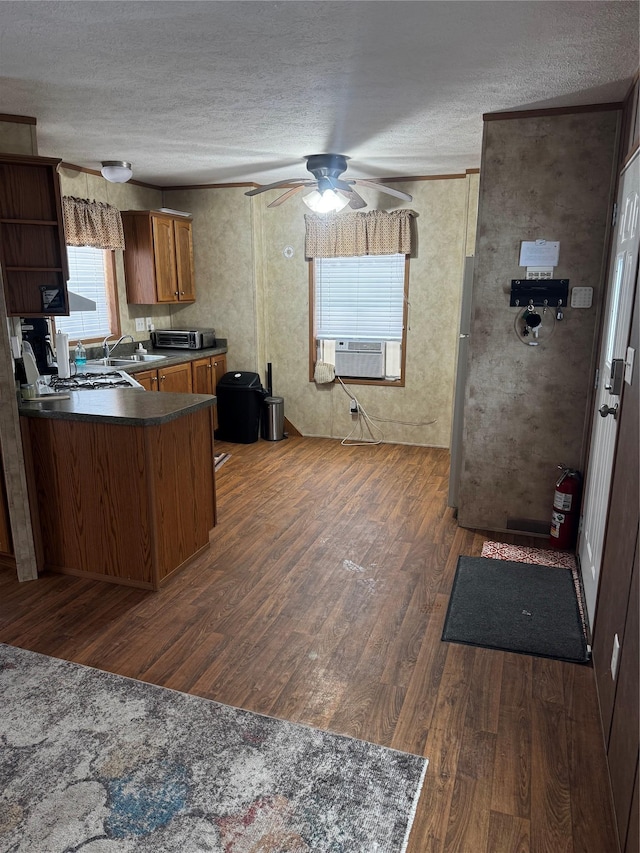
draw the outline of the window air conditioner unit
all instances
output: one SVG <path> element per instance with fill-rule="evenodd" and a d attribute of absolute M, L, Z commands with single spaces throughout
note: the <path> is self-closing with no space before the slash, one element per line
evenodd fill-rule
<path fill-rule="evenodd" d="M 385 341 L 337 340 L 335 350 L 335 371 L 338 376 L 379 379 L 385 377 Z"/>

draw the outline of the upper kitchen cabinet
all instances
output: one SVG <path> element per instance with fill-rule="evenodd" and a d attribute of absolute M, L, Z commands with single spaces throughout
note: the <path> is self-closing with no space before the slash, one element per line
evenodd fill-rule
<path fill-rule="evenodd" d="M 191 220 L 187 217 L 156 211 L 133 211 L 122 211 L 122 219 L 125 238 L 124 262 L 128 302 L 137 304 L 184 303 L 195 301 L 195 295 Z"/>
<path fill-rule="evenodd" d="M 57 167 L 61 160 L 41 157 L 0 154 L 0 255 L 8 316 L 36 316 L 69 315 L 67 290 L 68 268 L 62 213 L 60 187 Z"/>

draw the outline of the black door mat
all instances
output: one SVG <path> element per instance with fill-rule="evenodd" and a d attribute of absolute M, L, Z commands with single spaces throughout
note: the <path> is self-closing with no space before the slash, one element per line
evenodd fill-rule
<path fill-rule="evenodd" d="M 460 555 L 441 640 L 581 663 L 589 661 L 589 653 L 581 619 L 571 570 L 555 567 Z"/>

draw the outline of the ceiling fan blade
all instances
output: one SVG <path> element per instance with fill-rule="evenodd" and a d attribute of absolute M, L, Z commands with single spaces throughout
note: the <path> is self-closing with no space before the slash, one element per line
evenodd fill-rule
<path fill-rule="evenodd" d="M 358 210 L 367 206 L 367 202 L 352 188 L 350 192 L 346 192 L 343 194 L 349 197 L 349 208 Z"/>
<path fill-rule="evenodd" d="M 376 182 L 364 179 L 355 179 L 354 183 L 358 185 L 365 186 L 399 198 L 405 201 L 411 201 L 413 200 L 412 196 L 407 193 L 401 191 Z"/>
<path fill-rule="evenodd" d="M 320 180 L 326 180 L 330 185 L 332 189 L 349 191 L 351 188 L 351 183 L 331 176 L 327 176 Z"/>
<path fill-rule="evenodd" d="M 367 206 L 366 202 L 352 187 L 348 190 L 337 189 L 336 192 L 341 195 L 349 199 L 349 207 L 353 209 L 360 209 Z"/>
<path fill-rule="evenodd" d="M 306 185 L 299 185 L 288 190 L 266 206 L 269 208 L 273 208 L 279 206 L 292 196 L 297 193 L 306 188 Z"/>
<path fill-rule="evenodd" d="M 296 185 L 307 186 L 316 182 L 311 179 L 302 178 L 300 179 L 293 179 L 283 180 L 269 184 L 260 186 L 244 193 L 247 196 L 253 196 L 268 190 L 286 186 Z"/>

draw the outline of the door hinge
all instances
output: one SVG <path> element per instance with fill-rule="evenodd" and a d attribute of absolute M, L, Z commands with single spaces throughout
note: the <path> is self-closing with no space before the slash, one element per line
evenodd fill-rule
<path fill-rule="evenodd" d="M 618 206 L 616 202 L 615 201 L 613 205 L 612 218 L 612 228 L 616 228 L 615 227 L 617 223 L 618 213 Z"/>

